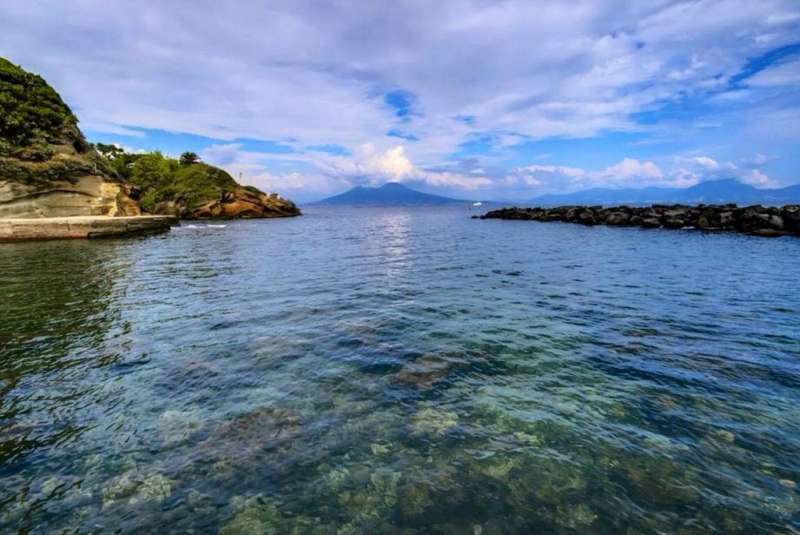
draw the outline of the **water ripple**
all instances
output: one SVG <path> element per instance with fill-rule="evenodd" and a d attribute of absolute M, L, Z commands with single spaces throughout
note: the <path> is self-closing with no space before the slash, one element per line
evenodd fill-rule
<path fill-rule="evenodd" d="M 77 532 L 480 533 L 797 533 L 800 529 L 800 294 L 796 280 L 800 241 L 742 236 L 471 220 L 463 209 L 309 209 L 303 218 L 185 226 L 168 234 L 143 239 L 0 244 L 0 531 L 28 533 Z"/>

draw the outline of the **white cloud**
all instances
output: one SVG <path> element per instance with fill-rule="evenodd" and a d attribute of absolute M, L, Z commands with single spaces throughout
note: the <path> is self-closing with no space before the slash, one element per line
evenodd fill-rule
<path fill-rule="evenodd" d="M 748 167 L 742 168 L 732 162 L 720 162 L 708 156 L 679 157 L 675 160 L 689 168 L 682 167 L 672 172 L 671 176 L 680 177 L 687 183 L 691 181 L 695 183 L 702 181 L 726 179 L 735 179 L 745 183 L 760 187 L 777 187 L 777 182 L 772 180 L 763 170 L 756 168 L 769 162 L 770 158 L 762 154 L 757 154 L 752 157 L 741 160 Z"/>
<path fill-rule="evenodd" d="M 774 187 L 776 184 L 764 173 L 756 169 L 752 169 L 739 174 L 738 178 L 741 181 L 748 184 L 761 187 Z"/>
<path fill-rule="evenodd" d="M 406 155 L 405 150 L 403 146 L 397 146 L 388 149 L 382 153 L 372 154 L 366 157 L 363 166 L 365 173 L 373 177 L 380 177 L 384 180 L 397 181 L 401 181 L 414 173 L 415 169 L 413 165 Z"/>
<path fill-rule="evenodd" d="M 600 176 L 608 178 L 612 180 L 627 181 L 634 179 L 655 180 L 661 179 L 664 176 L 661 170 L 654 162 L 641 162 L 637 159 L 626 158 L 617 164 L 608 168 L 601 172 Z"/>
<path fill-rule="evenodd" d="M 800 59 L 779 64 L 766 69 L 747 79 L 748 86 L 796 86 L 800 85 Z"/>
<path fill-rule="evenodd" d="M 519 168 L 519 171 L 534 173 L 545 173 L 560 174 L 569 177 L 579 177 L 585 175 L 586 172 L 582 169 L 578 168 L 564 166 L 544 165 L 531 165 Z"/>
<path fill-rule="evenodd" d="M 758 166 L 763 165 L 773 160 L 774 158 L 760 153 L 756 153 L 749 157 L 741 159 L 742 163 L 748 166 Z"/>
<path fill-rule="evenodd" d="M 690 158 L 690 161 L 706 169 L 712 171 L 717 171 L 720 167 L 719 163 L 715 160 L 707 156 L 699 156 L 697 157 Z"/>

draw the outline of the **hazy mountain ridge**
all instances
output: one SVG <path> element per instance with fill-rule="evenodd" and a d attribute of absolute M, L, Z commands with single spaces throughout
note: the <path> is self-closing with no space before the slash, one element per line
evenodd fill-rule
<path fill-rule="evenodd" d="M 308 204 L 317 205 L 351 205 L 374 206 L 415 205 L 465 204 L 472 201 L 453 198 L 421 192 L 407 187 L 399 183 L 390 182 L 378 187 L 357 186 L 343 193 Z"/>
<path fill-rule="evenodd" d="M 639 189 L 629 188 L 622 189 L 596 188 L 565 194 L 549 194 L 536 197 L 530 200 L 528 204 L 541 205 L 588 205 L 672 203 L 695 204 L 729 203 L 746 204 L 782 204 L 800 202 L 800 185 L 796 185 L 774 189 L 761 189 L 730 179 L 703 182 L 687 188 L 648 187 Z"/>

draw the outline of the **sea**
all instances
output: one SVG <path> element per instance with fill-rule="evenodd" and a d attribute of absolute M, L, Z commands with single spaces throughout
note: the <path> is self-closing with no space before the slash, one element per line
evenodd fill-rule
<path fill-rule="evenodd" d="M 477 208 L 459 207 L 309 207 L 298 218 L 184 223 L 165 234 L 140 238 L 0 244 L 0 533 L 445 534 L 798 534 L 800 524 L 800 238 L 767 239 L 735 234 L 473 219 Z"/>

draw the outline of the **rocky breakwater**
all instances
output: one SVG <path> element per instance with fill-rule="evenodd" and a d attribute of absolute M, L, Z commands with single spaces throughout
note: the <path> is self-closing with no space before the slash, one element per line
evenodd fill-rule
<path fill-rule="evenodd" d="M 766 237 L 777 237 L 787 235 L 800 236 L 800 205 L 789 205 L 781 207 L 765 207 L 760 205 L 741 207 L 734 204 L 723 205 L 656 205 L 644 207 L 617 206 L 613 207 L 589 206 L 566 206 L 550 208 L 520 208 L 516 207 L 494 210 L 475 218 L 486 219 L 525 220 L 545 222 L 554 221 L 591 225 L 628 226 L 647 228 L 682 229 L 696 229 L 708 231 L 731 231 Z"/>

